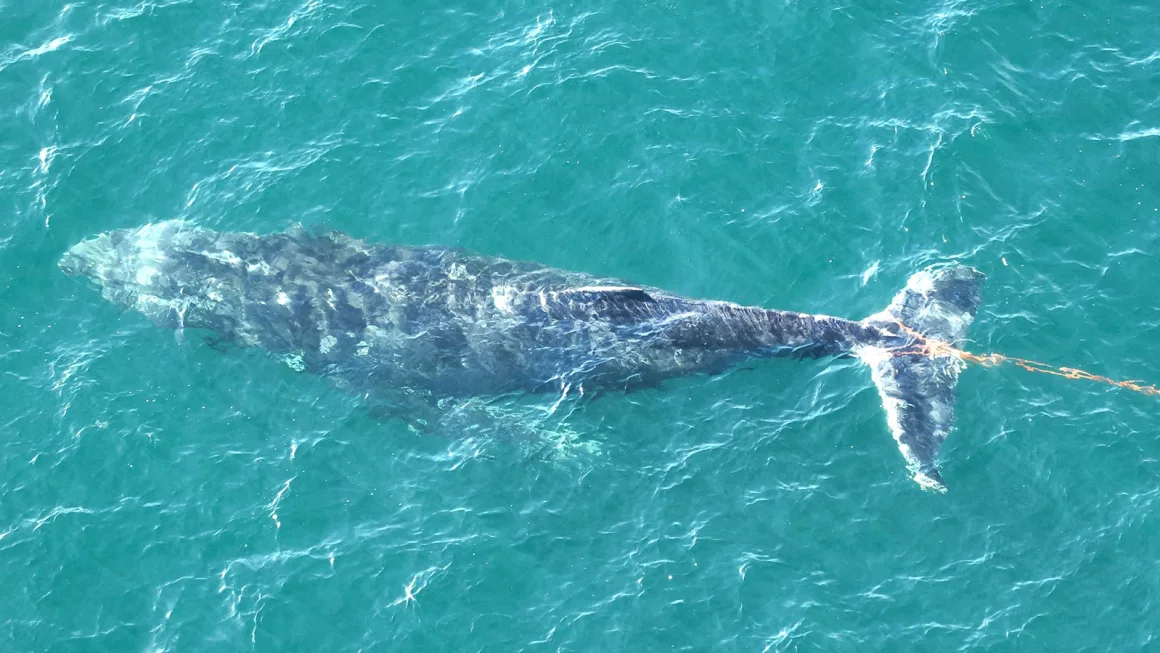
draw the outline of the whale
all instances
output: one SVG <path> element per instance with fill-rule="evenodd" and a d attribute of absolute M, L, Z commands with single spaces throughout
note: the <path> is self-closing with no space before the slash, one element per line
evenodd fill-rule
<path fill-rule="evenodd" d="M 58 261 L 63 273 L 89 278 L 111 303 L 141 313 L 160 328 L 205 330 L 218 343 L 257 348 L 297 370 L 326 377 L 345 390 L 365 395 L 400 393 L 430 399 L 532 393 L 589 396 L 656 386 L 675 377 L 718 374 L 748 359 L 854 357 L 864 362 L 881 398 L 888 427 L 913 479 L 923 488 L 945 492 L 937 455 L 954 424 L 956 387 L 962 363 L 953 356 L 932 354 L 931 341 L 961 347 L 980 304 L 983 273 L 955 262 L 917 271 L 883 311 L 859 320 L 683 297 L 660 289 L 534 263 L 481 255 L 455 248 L 370 243 L 339 232 L 323 232 L 298 226 L 278 233 L 221 232 L 178 219 L 101 233 L 71 246 Z"/>

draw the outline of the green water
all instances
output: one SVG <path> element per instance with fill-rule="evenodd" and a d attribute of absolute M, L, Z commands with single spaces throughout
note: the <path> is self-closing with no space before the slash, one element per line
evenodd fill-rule
<path fill-rule="evenodd" d="M 957 259 L 989 275 L 970 347 L 1160 383 L 1160 260 L 1160 11 L 1153 3 L 967 0 L 841 4 L 830 1 L 346 3 L 75 2 L 0 0 L 0 18 L 0 651 L 590 651 L 1151 650 L 1160 631 L 1156 509 L 1160 463 L 1156 397 L 1009 368 L 965 370 L 960 384 L 959 421 L 941 456 L 948 495 L 923 493 L 908 477 L 866 369 L 855 361 L 776 361 L 550 411 L 559 397 L 506 398 L 452 417 L 456 432 L 431 437 L 369 415 L 357 399 L 250 351 L 216 352 L 192 332 L 182 339 L 114 306 L 54 265 L 67 246 L 98 232 L 179 217 L 218 230 L 280 231 L 299 221 L 382 242 L 449 245 L 649 284 L 693 296 L 858 318 L 881 309 L 915 269 Z"/>

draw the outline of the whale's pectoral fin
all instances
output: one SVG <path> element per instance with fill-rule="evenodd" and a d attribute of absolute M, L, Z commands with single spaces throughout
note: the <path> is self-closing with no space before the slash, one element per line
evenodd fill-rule
<path fill-rule="evenodd" d="M 879 342 L 855 345 L 854 351 L 870 368 L 887 414 L 888 425 L 916 481 L 925 488 L 945 492 L 946 488 L 938 471 L 937 456 L 954 423 L 955 397 L 961 362 L 958 357 L 930 345 L 934 341 L 957 348 L 962 346 L 966 331 L 976 314 L 981 298 L 980 289 L 984 276 L 969 266 L 925 270 L 914 275 L 885 311 L 864 320 L 864 324 L 877 328 L 883 338 Z"/>
<path fill-rule="evenodd" d="M 440 408 L 436 397 L 424 392 L 410 392 L 402 390 L 388 390 L 365 394 L 367 412 L 372 418 L 382 421 L 403 421 L 411 431 L 428 434 L 435 432 L 443 412 Z"/>
<path fill-rule="evenodd" d="M 219 353 L 229 353 L 238 348 L 236 339 L 232 333 L 226 332 L 212 332 L 202 337 L 203 343 L 211 349 Z"/>

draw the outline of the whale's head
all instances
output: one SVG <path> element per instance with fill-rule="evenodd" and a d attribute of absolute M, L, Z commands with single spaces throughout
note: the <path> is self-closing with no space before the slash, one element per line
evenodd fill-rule
<path fill-rule="evenodd" d="M 99 284 L 109 281 L 118 282 L 125 258 L 122 246 L 130 230 L 120 230 L 112 232 L 104 233 L 80 242 L 68 249 L 57 264 L 61 270 L 70 275 L 87 277 Z"/>
<path fill-rule="evenodd" d="M 187 251 L 209 232 L 178 220 L 146 225 L 136 229 L 125 229 L 106 232 L 80 242 L 68 249 L 57 264 L 61 270 L 70 275 L 85 276 L 98 285 L 106 299 L 123 307 L 138 310 L 163 326 L 182 326 L 189 307 L 194 303 L 202 304 L 214 294 L 211 280 L 189 268 Z"/>

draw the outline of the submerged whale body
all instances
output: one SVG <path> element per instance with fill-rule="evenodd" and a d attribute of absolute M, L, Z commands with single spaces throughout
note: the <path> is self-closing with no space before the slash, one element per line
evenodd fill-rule
<path fill-rule="evenodd" d="M 490 395 L 516 391 L 582 393 L 651 385 L 682 374 L 720 372 L 744 358 L 856 355 L 868 364 L 887 413 L 887 422 L 915 480 L 928 489 L 945 490 L 935 460 L 954 420 L 954 393 L 960 366 L 955 359 L 921 354 L 922 341 L 928 338 L 959 345 L 978 308 L 983 275 L 965 265 L 928 269 L 914 275 L 885 311 L 860 321 L 684 298 L 662 291 L 539 265 L 475 255 L 456 249 L 371 244 L 338 233 L 317 234 L 301 229 L 278 234 L 225 233 L 172 221 L 104 233 L 71 247 L 58 264 L 65 272 L 90 277 L 109 301 L 145 314 L 159 327 L 209 329 L 224 341 L 261 348 L 298 369 L 322 375 L 355 392 L 373 394 L 377 388 L 407 389 L 431 397 Z"/>

